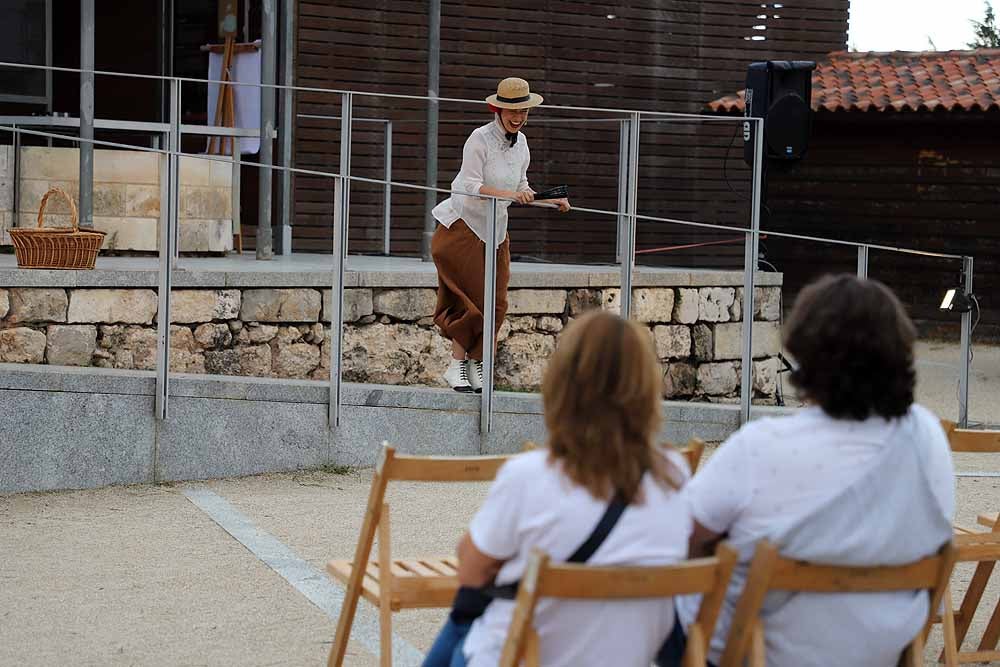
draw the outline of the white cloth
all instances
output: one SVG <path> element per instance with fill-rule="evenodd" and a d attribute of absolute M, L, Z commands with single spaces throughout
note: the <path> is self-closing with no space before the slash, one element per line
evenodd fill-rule
<path fill-rule="evenodd" d="M 233 87 L 235 123 L 236 128 L 256 129 L 260 126 L 261 103 L 260 88 L 253 85 L 239 85 Z M 260 49 L 249 52 L 234 52 L 231 68 L 231 81 L 259 85 L 261 77 L 261 60 Z M 209 83 L 208 88 L 208 125 L 214 124 L 220 84 Z M 210 52 L 208 80 L 217 81 L 221 80 L 221 71 L 223 54 Z M 241 154 L 256 154 L 260 148 L 260 138 L 245 137 L 240 139 Z"/>
<path fill-rule="evenodd" d="M 723 445 L 684 490 L 694 519 L 708 530 L 723 534 L 741 554 L 708 652 L 710 661 L 719 661 L 757 540 L 767 538 L 774 542 L 785 556 L 837 565 L 897 565 L 931 555 L 950 537 L 955 504 L 953 470 L 948 442 L 935 415 L 915 404 L 904 418 L 889 420 L 873 417 L 864 421 L 834 420 L 817 407 L 806 408 L 791 416 L 759 420 L 746 425 Z M 847 665 L 862 667 L 892 667 L 925 620 L 929 603 L 924 591 L 880 594 L 771 594 L 763 607 L 768 665 L 773 667 Z M 685 626 L 695 618 L 698 598 L 678 599 L 678 613 Z"/>
<path fill-rule="evenodd" d="M 555 561 L 565 561 L 593 531 L 607 507 L 607 502 L 595 499 L 588 491 L 574 484 L 555 466 L 549 463 L 547 451 L 536 451 L 516 457 L 501 468 L 486 500 L 469 527 L 472 541 L 481 552 L 505 562 L 495 581 L 501 585 L 521 579 L 531 550 L 536 547 L 550 554 Z M 578 667 L 582 665 L 650 665 L 654 656 L 671 631 L 674 620 L 673 601 L 666 599 L 617 602 L 542 599 L 535 610 L 534 626 L 539 635 L 541 664 L 547 667 Z M 682 494 L 657 484 L 647 474 L 642 483 L 645 502 L 627 508 L 613 530 L 587 563 L 598 565 L 663 565 L 685 560 L 692 524 Z M 497 666 L 512 616 L 514 601 L 494 600 L 473 626 L 463 645 L 470 667 Z M 686 479 L 689 470 L 682 457 L 671 451 L 669 459 Z"/>
<path fill-rule="evenodd" d="M 453 191 L 477 195 L 483 185 L 496 189 L 521 192 L 529 189 L 526 173 L 530 162 L 530 153 L 526 138 L 520 131 L 514 147 L 510 146 L 499 120 L 495 120 L 474 130 L 464 145 L 462 167 L 450 186 Z M 469 228 L 485 243 L 489 234 L 489 216 L 493 200 L 454 194 L 433 208 L 432 215 L 441 224 L 448 228 L 458 219 L 463 219 Z M 507 234 L 509 201 L 497 200 L 496 247 L 502 244 Z"/>

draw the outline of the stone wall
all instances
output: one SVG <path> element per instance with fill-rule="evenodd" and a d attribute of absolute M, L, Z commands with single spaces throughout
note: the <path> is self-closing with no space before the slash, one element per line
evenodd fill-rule
<path fill-rule="evenodd" d="M 329 377 L 330 339 L 329 321 L 330 291 L 307 288 L 257 289 L 174 289 L 171 302 L 171 369 L 178 372 L 323 380 Z M 0 288 L 0 362 L 138 369 L 155 368 L 157 297 L 154 289 L 24 288 Z M 664 369 L 664 396 L 676 399 L 732 400 L 739 394 L 742 289 L 732 287 L 651 287 L 634 289 L 634 317 L 648 327 Z M 445 386 L 441 376 L 450 356 L 448 342 L 438 335 L 431 319 L 436 297 L 433 288 L 357 288 L 345 290 L 343 361 L 345 380 L 384 384 Z M 545 362 L 565 324 L 590 308 L 618 311 L 620 291 L 616 288 L 514 289 L 509 294 L 509 315 L 500 332 L 496 376 L 499 389 L 538 390 Z M 774 400 L 780 347 L 780 287 L 762 287 L 755 292 L 753 363 L 755 393 L 764 403 Z"/>
<path fill-rule="evenodd" d="M 105 250 L 155 251 L 158 246 L 158 226 L 160 214 L 159 155 L 147 152 L 95 149 L 93 211 L 95 228 L 107 232 Z M 232 168 L 226 163 L 183 156 L 180 165 L 180 247 L 182 251 L 205 252 L 225 252 L 232 249 Z M 13 152 L 11 146 L 0 146 L 0 245 L 10 245 L 7 229 L 13 226 L 35 226 L 41 198 L 50 187 L 60 187 L 79 203 L 79 150 L 72 148 L 25 147 L 21 149 L 18 212 L 13 211 Z M 61 199 L 52 198 L 46 208 L 46 225 L 70 226 L 69 206 Z"/>

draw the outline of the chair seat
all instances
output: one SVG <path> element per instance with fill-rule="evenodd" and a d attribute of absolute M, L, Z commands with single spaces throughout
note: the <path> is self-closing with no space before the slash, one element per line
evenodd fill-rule
<path fill-rule="evenodd" d="M 457 574 L 457 560 L 452 556 L 391 561 L 389 590 L 391 607 L 395 612 L 401 609 L 450 607 L 459 586 Z M 362 595 L 375 605 L 379 605 L 381 588 L 384 582 L 378 562 L 373 560 L 368 563 L 362 583 Z M 346 584 L 349 580 L 353 569 L 353 562 L 349 560 L 334 560 L 327 563 L 327 571 L 338 580 Z"/>

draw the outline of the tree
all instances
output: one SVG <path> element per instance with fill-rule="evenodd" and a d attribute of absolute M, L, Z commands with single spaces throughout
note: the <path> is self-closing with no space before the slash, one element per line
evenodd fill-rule
<path fill-rule="evenodd" d="M 970 49 L 989 48 L 1000 48 L 1000 33 L 997 28 L 994 11 L 988 0 L 985 3 L 986 12 L 983 21 L 972 20 L 975 34 L 975 40 L 967 44 Z"/>

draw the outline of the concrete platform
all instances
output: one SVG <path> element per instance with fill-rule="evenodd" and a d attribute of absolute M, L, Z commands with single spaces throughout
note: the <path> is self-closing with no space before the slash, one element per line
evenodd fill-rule
<path fill-rule="evenodd" d="M 268 261 L 257 261 L 252 253 L 220 257 L 182 257 L 173 276 L 174 287 L 330 287 L 333 279 L 332 256 L 320 254 L 298 254 L 277 257 Z M 98 257 L 95 269 L 90 271 L 30 270 L 18 269 L 14 255 L 0 254 L 0 287 L 156 287 L 159 262 L 156 257 Z M 346 287 L 437 287 L 436 270 L 432 263 L 409 257 L 351 256 L 347 259 Z M 511 287 L 553 288 L 582 287 L 613 287 L 620 285 L 620 268 L 615 265 L 582 265 L 514 262 L 512 266 Z M 743 272 L 706 269 L 636 267 L 634 282 L 636 287 L 743 286 Z M 757 272 L 757 286 L 781 286 L 781 273 Z"/>
<path fill-rule="evenodd" d="M 402 451 L 430 455 L 466 455 L 517 452 L 525 441 L 545 441 L 540 395 L 498 391 L 495 400 L 494 432 L 484 438 L 479 431 L 481 397 L 441 389 L 345 383 L 340 428 L 328 428 L 328 384 L 316 381 L 195 375 L 171 375 L 169 417 L 163 423 L 154 419 L 154 372 L 12 364 L 0 364 L 0 493 L 89 488 L 101 486 L 215 478 L 331 466 L 366 466 L 374 463 L 382 441 L 390 441 Z M 739 406 L 665 401 L 663 438 L 678 443 L 695 436 L 710 441 L 721 441 L 738 427 Z M 761 407 L 757 414 L 773 414 L 775 409 Z"/>

